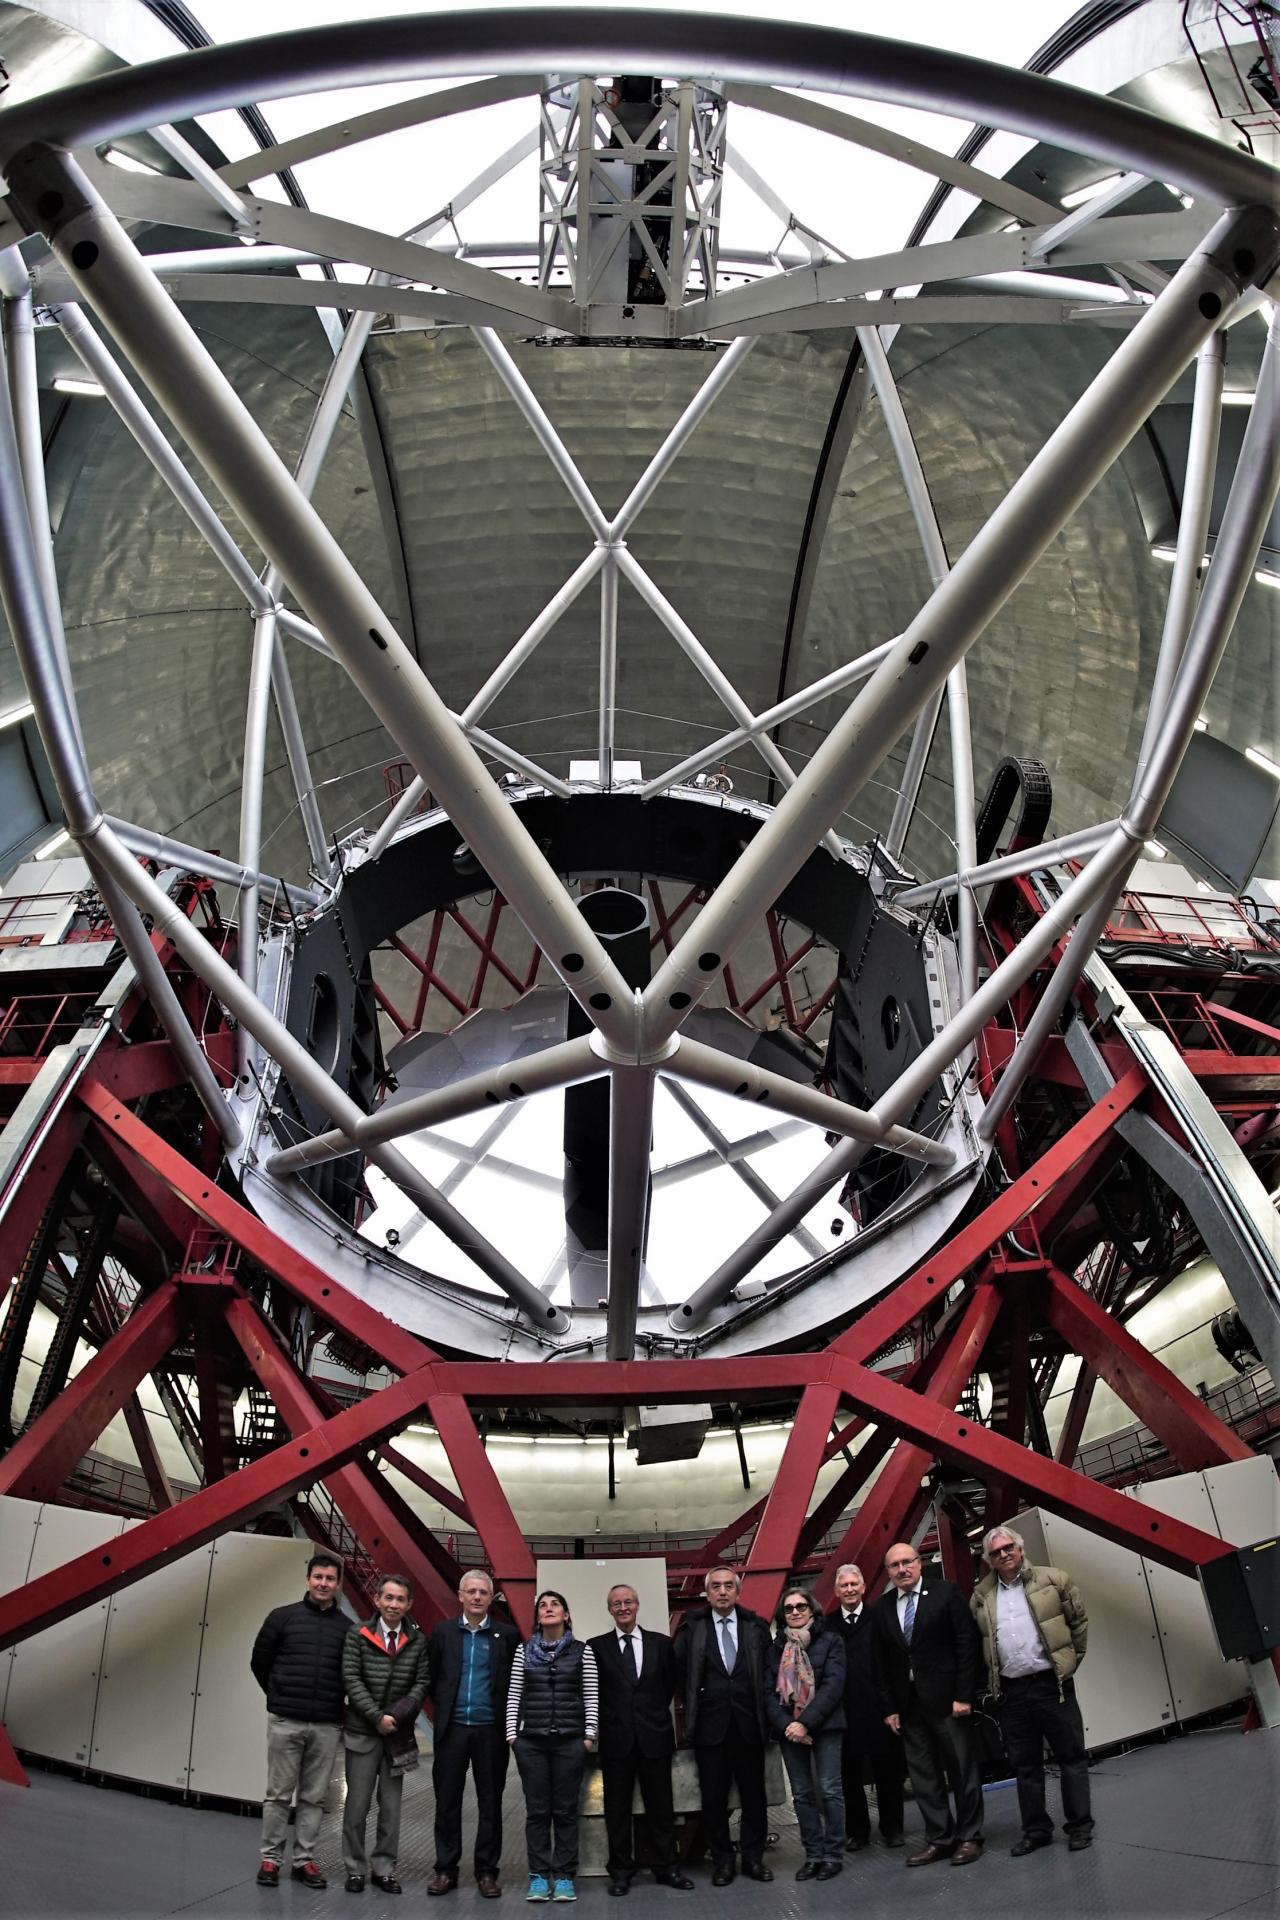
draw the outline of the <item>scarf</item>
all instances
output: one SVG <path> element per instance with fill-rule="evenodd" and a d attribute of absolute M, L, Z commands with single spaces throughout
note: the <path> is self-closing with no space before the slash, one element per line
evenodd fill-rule
<path fill-rule="evenodd" d="M 815 1683 L 813 1667 L 807 1650 L 811 1639 L 811 1629 L 786 1627 L 784 1631 L 784 1643 L 775 1690 L 783 1704 L 790 1709 L 794 1717 L 801 1715 L 814 1697 Z"/>
<path fill-rule="evenodd" d="M 552 1666 L 562 1653 L 573 1641 L 572 1630 L 567 1626 L 558 1641 L 546 1642 L 538 1632 L 527 1642 L 525 1651 L 527 1668 Z"/>

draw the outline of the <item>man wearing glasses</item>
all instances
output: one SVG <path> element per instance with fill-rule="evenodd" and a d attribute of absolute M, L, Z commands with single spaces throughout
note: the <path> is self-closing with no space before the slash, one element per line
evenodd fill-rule
<path fill-rule="evenodd" d="M 983 1802 L 978 1761 L 971 1726 L 972 1704 L 978 1669 L 979 1637 L 963 1598 L 952 1583 L 923 1575 L 920 1559 L 910 1544 L 898 1543 L 890 1547 L 884 1561 L 891 1585 L 872 1610 L 872 1667 L 883 1718 L 893 1733 L 900 1735 L 917 1804 L 925 1822 L 926 1846 L 907 1857 L 906 1866 L 919 1867 L 949 1859 L 953 1866 L 969 1865 L 981 1858 L 983 1843 Z M 948 1779 L 955 1797 L 954 1817 L 948 1795 Z"/>
<path fill-rule="evenodd" d="M 983 1556 L 992 1570 L 977 1586 L 970 1604 L 982 1638 L 990 1690 L 998 1703 L 1005 1746 L 1016 1776 L 1022 1835 L 1011 1851 L 1016 1858 L 1052 1844 L 1053 1826 L 1045 1804 L 1044 1744 L 1047 1740 L 1060 1769 L 1064 1824 L 1071 1852 L 1089 1848 L 1093 1829 L 1084 1728 L 1072 1677 L 1086 1652 L 1088 1617 L 1079 1591 L 1062 1568 L 1033 1566 L 1026 1561 L 1022 1536 L 1009 1527 L 996 1527 L 984 1537 Z"/>

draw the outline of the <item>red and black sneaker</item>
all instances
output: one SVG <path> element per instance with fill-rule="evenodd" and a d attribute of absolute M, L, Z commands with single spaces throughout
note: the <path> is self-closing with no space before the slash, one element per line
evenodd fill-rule
<path fill-rule="evenodd" d="M 274 1860 L 262 1859 L 256 1878 L 258 1886 L 278 1887 L 280 1883 L 280 1863 Z"/>
<path fill-rule="evenodd" d="M 327 1887 L 327 1878 L 311 1860 L 292 1865 L 291 1876 L 295 1881 L 299 1881 L 316 1891 Z"/>

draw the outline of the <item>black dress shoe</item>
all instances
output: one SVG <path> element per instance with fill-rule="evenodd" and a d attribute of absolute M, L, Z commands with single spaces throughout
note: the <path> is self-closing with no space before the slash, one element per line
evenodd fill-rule
<path fill-rule="evenodd" d="M 796 1881 L 800 1882 L 807 1881 L 816 1877 L 818 1872 L 818 1864 L 810 1861 L 805 1861 L 795 1874 Z"/>
<path fill-rule="evenodd" d="M 362 1874 L 349 1873 L 345 1881 L 345 1892 L 352 1894 L 362 1893 L 365 1888 L 365 1879 Z"/>
<path fill-rule="evenodd" d="M 393 1875 L 382 1876 L 375 1873 L 370 1876 L 373 1886 L 386 1894 L 399 1895 L 404 1891 L 401 1885 Z"/>
<path fill-rule="evenodd" d="M 715 1867 L 712 1877 L 712 1886 L 719 1888 L 730 1885 L 735 1877 L 735 1869 L 732 1863 L 723 1863 Z"/>
<path fill-rule="evenodd" d="M 842 1862 L 832 1860 L 823 1862 L 817 1867 L 815 1876 L 818 1880 L 825 1881 L 836 1877 L 842 1872 Z"/>
<path fill-rule="evenodd" d="M 853 1855 L 869 1846 L 869 1839 L 848 1838 L 845 1843 L 845 1852 Z"/>
<path fill-rule="evenodd" d="M 744 1877 L 760 1882 L 772 1882 L 774 1875 L 771 1869 L 767 1867 L 760 1861 L 744 1861 L 741 1865 L 741 1871 Z"/>
<path fill-rule="evenodd" d="M 1052 1844 L 1052 1836 L 1046 1835 L 1023 1835 L 1017 1843 L 1010 1849 L 1011 1857 L 1022 1857 Z"/>
<path fill-rule="evenodd" d="M 677 1868 L 673 1868 L 655 1870 L 654 1876 L 656 1884 L 683 1891 L 694 1890 L 694 1881 Z"/>
<path fill-rule="evenodd" d="M 1069 1834 L 1068 1841 L 1068 1851 L 1082 1851 L 1091 1847 L 1093 1838 L 1092 1833 L 1078 1833 Z"/>
<path fill-rule="evenodd" d="M 629 1895 L 630 1889 L 630 1880 L 624 1877 L 614 1877 L 608 1882 L 607 1891 L 610 1896 L 619 1897 Z"/>
<path fill-rule="evenodd" d="M 881 1843 L 885 1846 L 891 1848 L 902 1848 L 905 1843 L 904 1834 L 899 1832 L 881 1834 Z"/>

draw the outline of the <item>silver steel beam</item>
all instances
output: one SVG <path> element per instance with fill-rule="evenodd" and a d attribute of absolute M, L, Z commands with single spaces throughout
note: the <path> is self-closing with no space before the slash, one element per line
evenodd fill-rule
<path fill-rule="evenodd" d="M 1202 346 L 1198 359 L 1175 560 L 1169 587 L 1164 621 L 1137 767 L 1140 774 L 1146 767 L 1157 732 L 1164 721 L 1169 696 L 1194 615 L 1206 547 L 1216 480 L 1225 366 L 1225 334 L 1217 333 Z"/>
<path fill-rule="evenodd" d="M 240 888 L 246 876 L 243 867 L 236 863 L 164 834 L 141 827 L 106 813 L 105 818 L 123 844 L 131 851 L 167 866 L 175 866 Z M 285 882 L 278 876 L 259 871 L 256 876 L 260 887 L 286 897 L 295 910 L 310 911 L 322 905 L 326 897 L 312 888 Z"/>
<path fill-rule="evenodd" d="M 607 792 L 613 785 L 618 639 L 618 570 L 614 556 L 610 551 L 601 573 L 599 659 L 598 777 L 601 788 Z"/>
<path fill-rule="evenodd" d="M 1277 244 L 1275 215 L 1257 209 L 1220 221 L 1209 243 L 1188 260 L 1056 429 L 839 722 L 662 965 L 644 994 L 646 1045 L 655 1045 L 673 1032 L 750 928 L 796 872 L 818 837 L 861 790 L 894 742 L 966 652 L 1159 401 L 1239 292 L 1246 275 Z"/>
<path fill-rule="evenodd" d="M 366 1116 L 254 994 L 248 992 L 236 973 L 177 909 L 122 846 L 102 819 L 84 835 L 104 865 L 234 1017 L 242 1021 L 265 1051 L 277 1061 L 292 1083 L 324 1110 L 346 1132 Z M 365 1156 L 540 1329 L 551 1334 L 567 1331 L 568 1319 L 560 1310 L 550 1307 L 542 1294 L 393 1147 L 371 1147 Z"/>
<path fill-rule="evenodd" d="M 475 338 L 510 394 L 598 541 L 608 543 L 611 532 L 606 518 L 556 430 L 506 346 L 491 328 L 475 328 Z"/>
<path fill-rule="evenodd" d="M 676 1077 L 779 1112 L 932 1166 L 950 1167 L 954 1162 L 953 1149 L 923 1134 L 884 1122 L 873 1114 L 767 1069 L 681 1036 L 676 1053 L 662 1062 L 661 1071 L 668 1077 Z"/>
<path fill-rule="evenodd" d="M 607 1247 L 608 1287 L 606 1350 L 609 1360 L 631 1360 L 634 1356 L 637 1315 L 650 1205 L 650 1174 L 655 1076 L 651 1068 L 621 1067 L 612 1073 L 610 1093 L 609 1192 Z"/>
<path fill-rule="evenodd" d="M 1163 716 L 1159 717 L 1148 758 L 1137 773 L 1123 822 L 1135 842 L 1133 858 L 1154 829 L 1188 746 L 1253 575 L 1259 550 L 1280 493 L 1280 314 L 1273 315 L 1240 454 L 1211 562 Z M 1132 866 L 1132 857 L 1079 923 L 1000 1078 L 980 1122 L 980 1134 L 990 1139 L 1035 1065 L 1105 927 Z"/>
<path fill-rule="evenodd" d="M 479 719 L 579 596 L 605 565 L 609 552 L 607 545 L 597 543 L 489 675 L 481 687 L 468 703 L 462 714 L 463 724 L 469 726 Z"/>
<path fill-rule="evenodd" d="M 769 732 L 792 717 L 851 685 L 868 678 L 897 644 L 896 638 L 883 643 L 756 715 L 749 725 L 736 728 L 684 760 L 675 767 L 645 783 L 639 790 L 640 797 L 646 800 L 687 781 L 696 773 L 724 759 L 727 754 L 757 735 Z"/>
<path fill-rule="evenodd" d="M 271 1154 L 264 1170 L 275 1177 L 315 1166 L 482 1110 L 490 1106 L 581 1083 L 601 1076 L 610 1069 L 592 1049 L 589 1036 L 582 1036 L 419 1095 L 383 1104 L 373 1114 L 356 1114 L 350 1127 L 340 1122 L 332 1130 Z"/>
<path fill-rule="evenodd" d="M 68 147 L 98 146 L 129 132 L 259 100 L 291 97 L 330 88 L 396 80 L 607 72 L 715 73 L 721 82 L 849 94 L 989 124 L 1148 174 L 1218 205 L 1269 204 L 1272 170 L 1245 153 L 1097 93 L 935 48 L 813 26 L 618 9 L 583 13 L 523 8 L 520 13 L 436 15 L 428 37 L 414 17 L 358 21 L 254 39 L 250 55 L 233 42 L 125 69 L 13 106 L 4 115 L 0 159 L 40 139 Z"/>
<path fill-rule="evenodd" d="M 255 615 L 248 687 L 242 764 L 239 833 L 240 861 L 246 873 L 239 897 L 237 968 L 248 991 L 256 992 L 258 965 L 259 864 L 261 856 L 261 837 L 266 745 L 276 639 L 276 619 L 273 611 Z M 242 1026 L 237 1033 L 237 1061 L 242 1078 L 247 1076 L 250 1053 L 248 1032 Z"/>
<path fill-rule="evenodd" d="M 754 343 L 746 337 L 735 341 L 716 362 L 669 432 L 609 525 L 608 536 L 612 543 L 624 539 L 655 490 L 718 397 L 739 369 Z"/>
<path fill-rule="evenodd" d="M 31 150 L 13 165 L 13 189 L 52 226 L 51 244 L 264 551 L 280 570 L 393 738 L 441 796 L 461 834 L 596 1025 L 621 1042 L 631 1027 L 630 992 L 548 861 L 505 803 L 478 757 L 384 614 L 173 303 L 147 272 L 118 223 L 74 161 L 48 148 Z"/>
<path fill-rule="evenodd" d="M 665 1081 L 666 1090 L 692 1124 L 712 1145 L 711 1159 L 731 1168 L 753 1196 L 770 1212 L 779 1204 L 778 1197 L 751 1164 L 748 1156 L 730 1153 L 734 1144 L 717 1126 L 677 1078 L 667 1077 Z M 817 1258 L 824 1250 L 815 1237 L 801 1225 L 794 1236 L 808 1259 Z M 775 1144 L 770 1135 L 769 1144 Z"/>
<path fill-rule="evenodd" d="M 977 866 L 894 892 L 891 903 L 897 908 L 911 908 L 931 904 L 938 896 L 952 894 L 960 887 L 972 889 L 994 883 L 999 880 L 1055 867 L 1094 851 L 1112 835 L 1119 822 L 1114 819 L 998 858 Z"/>
<path fill-rule="evenodd" d="M 768 734 L 755 730 L 755 719 L 736 688 L 626 545 L 615 548 L 616 566 L 664 626 L 730 714 L 746 732 L 757 752 L 784 788 L 792 787 L 797 777 L 789 762 Z M 845 850 L 836 832 L 829 830 L 816 835 L 813 846 L 821 842 L 836 859 L 843 859 Z"/>
<path fill-rule="evenodd" d="M 209 198 L 230 220 L 235 231 L 252 233 L 254 225 L 253 216 L 240 197 L 219 173 L 206 162 L 172 125 L 159 125 L 148 130 L 156 143 L 176 161 L 196 184 L 203 188 Z"/>
<path fill-rule="evenodd" d="M 122 946 L 134 967 L 178 1061 L 226 1147 L 238 1145 L 240 1134 L 212 1069 L 184 1013 L 142 921 L 105 871 L 91 842 L 103 824 L 84 753 L 69 680 L 65 679 L 53 637 L 54 620 L 46 603 L 30 525 L 7 380 L 0 367 L 0 597 L 60 798 L 68 831 L 82 847 Z M 156 896 L 172 908 L 160 888 Z"/>

